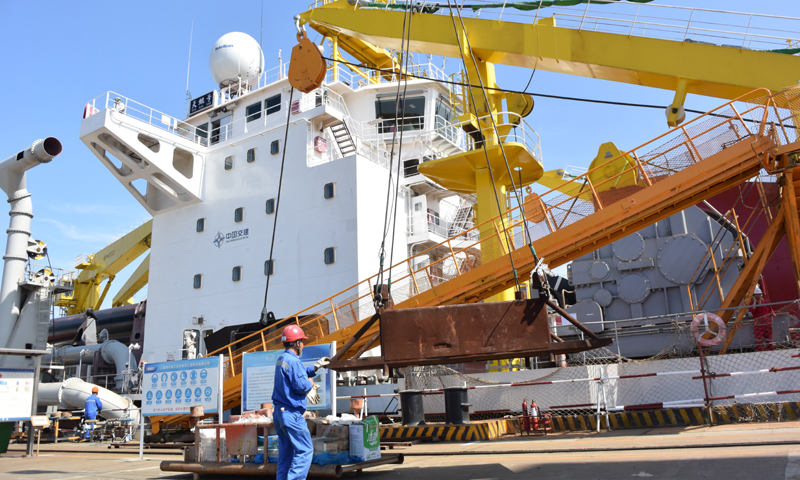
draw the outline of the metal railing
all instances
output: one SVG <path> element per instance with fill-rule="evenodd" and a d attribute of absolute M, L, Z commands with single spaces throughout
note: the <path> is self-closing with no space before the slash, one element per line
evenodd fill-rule
<path fill-rule="evenodd" d="M 633 194 L 722 151 L 738 141 L 750 139 L 754 134 L 769 134 L 778 145 L 796 141 L 794 119 L 787 105 L 800 99 L 800 87 L 794 87 L 774 95 L 763 89 L 733 100 L 601 165 L 573 179 L 566 185 L 539 195 L 534 205 L 528 205 L 525 212 L 518 206 L 501 216 L 495 217 L 468 230 L 482 236 L 481 240 L 464 239 L 464 234 L 452 237 L 388 268 L 383 274 L 392 280 L 392 294 L 395 305 L 480 266 L 482 258 L 496 258 L 514 249 L 527 247 L 527 235 L 522 235 L 522 225 L 527 224 L 533 242 L 581 220 L 624 198 L 620 193 Z M 208 355 L 227 354 L 226 369 L 230 376 L 240 373 L 242 354 L 246 352 L 279 349 L 281 329 L 285 326 L 296 322 L 313 341 L 370 317 L 374 312 L 373 300 L 375 276 L 370 277 L 286 318 L 278 323 L 241 339 L 235 343 L 209 353 Z M 618 161 L 627 155 L 636 160 L 634 165 Z M 605 180 L 592 181 L 596 172 L 603 172 Z M 621 164 L 617 172 L 610 172 L 608 167 Z M 748 116 L 753 117 L 752 123 L 744 119 Z"/>
<path fill-rule="evenodd" d="M 800 39 L 800 18 L 785 16 L 745 13 L 715 9 L 662 5 L 651 3 L 644 4 L 619 0 L 612 0 L 595 3 L 591 1 L 573 6 L 556 6 L 540 8 L 532 12 L 518 10 L 508 6 L 478 9 L 481 4 L 498 4 L 497 0 L 477 0 L 468 2 L 476 8 L 463 8 L 460 13 L 465 17 L 512 21 L 530 24 L 544 18 L 555 18 L 555 26 L 583 31 L 593 31 L 676 41 L 696 42 L 728 47 L 763 50 L 791 49 Z M 437 15 L 450 15 L 449 9 L 440 9 Z M 391 3 L 402 3 L 402 0 L 391 0 Z"/>

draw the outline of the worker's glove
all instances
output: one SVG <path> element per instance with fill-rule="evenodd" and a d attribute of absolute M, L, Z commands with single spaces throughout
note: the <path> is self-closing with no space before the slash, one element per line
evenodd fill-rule
<path fill-rule="evenodd" d="M 314 365 L 314 369 L 317 370 L 321 368 L 327 367 L 330 363 L 330 358 L 328 357 L 321 357 Z"/>
<path fill-rule="evenodd" d="M 306 395 L 307 399 L 311 404 L 316 405 L 321 401 L 321 398 L 317 390 L 321 387 L 318 385 L 314 384 L 311 389 Z"/>

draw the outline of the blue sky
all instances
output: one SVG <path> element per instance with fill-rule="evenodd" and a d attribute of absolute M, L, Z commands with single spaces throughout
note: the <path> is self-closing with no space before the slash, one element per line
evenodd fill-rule
<path fill-rule="evenodd" d="M 28 171 L 28 185 L 34 204 L 33 236 L 48 243 L 52 266 L 71 269 L 76 255 L 94 252 L 149 217 L 146 211 L 126 191 L 78 138 L 84 104 L 110 90 L 172 115 L 182 115 L 185 105 L 190 30 L 194 21 L 189 89 L 195 97 L 215 87 L 208 69 L 208 55 L 215 40 L 229 31 L 243 31 L 258 40 L 261 36 L 261 0 L 219 1 L 50 1 L 24 2 L 0 0 L 0 24 L 6 40 L 3 62 L 3 93 L 0 97 L 0 158 L 5 158 L 46 136 L 58 137 L 65 149 L 54 162 Z M 587 166 L 602 142 L 613 141 L 624 151 L 667 131 L 663 111 L 538 99 L 528 122 L 541 136 L 546 171 L 566 165 Z M 672 92 L 539 71 L 534 76 L 528 91 L 639 103 L 666 105 L 672 101 Z M 264 0 L 263 46 L 267 69 L 276 66 L 280 49 L 286 62 L 296 41 L 292 16 L 305 10 L 310 0 Z M 695 2 L 676 0 L 656 3 L 800 17 L 800 4 L 795 0 Z M 524 89 L 531 70 L 499 66 L 497 71 L 500 87 Z M 719 99 L 689 96 L 685 107 L 705 111 L 725 102 Z M 121 274 L 108 296 L 107 305 L 136 264 Z M 458 59 L 447 59 L 449 72 L 459 65 Z"/>

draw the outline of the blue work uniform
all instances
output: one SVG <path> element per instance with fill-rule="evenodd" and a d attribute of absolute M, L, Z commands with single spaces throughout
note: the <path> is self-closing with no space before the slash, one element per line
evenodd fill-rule
<path fill-rule="evenodd" d="M 102 410 L 102 403 L 96 394 L 92 394 L 86 399 L 85 406 L 85 418 L 88 420 L 94 420 L 97 418 L 97 414 Z"/>
<path fill-rule="evenodd" d="M 275 371 L 274 386 L 272 397 L 274 409 L 273 419 L 278 435 L 279 456 L 276 476 L 277 480 L 299 480 L 306 479 L 311 463 L 313 455 L 313 447 L 310 434 L 303 414 L 306 410 L 306 394 L 314 387 L 309 378 L 315 376 L 315 367 L 305 367 L 293 350 L 287 349 L 277 360 Z"/>
<path fill-rule="evenodd" d="M 98 414 L 102 409 L 102 403 L 96 394 L 92 394 L 85 400 L 85 407 L 84 414 L 85 420 L 96 420 Z M 91 433 L 94 428 L 94 424 L 88 424 L 83 438 L 91 438 Z"/>

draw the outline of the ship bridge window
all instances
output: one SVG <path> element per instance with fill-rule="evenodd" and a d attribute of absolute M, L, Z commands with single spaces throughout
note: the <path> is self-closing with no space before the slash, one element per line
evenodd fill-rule
<path fill-rule="evenodd" d="M 375 101 L 376 113 L 376 119 L 381 120 L 378 126 L 379 133 L 391 133 L 395 131 L 395 118 L 397 117 L 400 124 L 405 131 L 414 130 L 419 130 L 424 128 L 425 97 L 413 97 L 402 99 L 399 101 L 395 98 L 380 99 Z"/>
<path fill-rule="evenodd" d="M 232 281 L 237 282 L 241 280 L 241 273 L 242 267 L 240 266 L 234 266 L 232 270 Z"/>
<path fill-rule="evenodd" d="M 445 102 L 441 97 L 436 100 L 435 113 L 437 120 L 437 127 L 439 126 L 438 124 L 439 118 L 446 120 L 448 122 L 452 122 L 455 115 L 454 109 L 450 104 Z"/>
<path fill-rule="evenodd" d="M 251 122 L 261 118 L 261 102 L 257 102 L 246 107 L 246 122 Z"/>
<path fill-rule="evenodd" d="M 279 94 L 269 98 L 265 100 L 265 105 L 266 115 L 270 115 L 279 112 L 281 107 L 281 95 Z"/>
<path fill-rule="evenodd" d="M 235 209 L 235 213 L 234 218 L 235 222 L 241 222 L 243 219 L 243 207 L 240 207 Z"/>
<path fill-rule="evenodd" d="M 197 126 L 195 130 L 196 138 L 196 142 L 204 146 L 208 146 L 208 123 L 204 123 Z"/>
<path fill-rule="evenodd" d="M 211 122 L 211 143 L 212 145 L 228 139 L 231 135 L 231 126 L 232 114 L 229 114 L 224 117 L 222 117 L 215 121 Z"/>
<path fill-rule="evenodd" d="M 410 159 L 404 161 L 404 177 L 409 177 L 417 174 L 418 172 L 419 159 Z"/>

